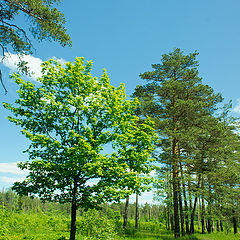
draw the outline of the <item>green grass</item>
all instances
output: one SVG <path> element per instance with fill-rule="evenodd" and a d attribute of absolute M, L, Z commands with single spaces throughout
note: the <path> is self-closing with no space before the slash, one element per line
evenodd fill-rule
<path fill-rule="evenodd" d="M 70 224 L 70 220 L 68 217 L 56 214 L 47 214 L 40 212 L 36 213 L 13 212 L 9 212 L 4 209 L 0 209 L 0 240 L 65 240 L 69 239 Z M 164 229 L 164 225 L 158 222 L 139 222 L 140 229 L 136 231 L 134 228 L 134 221 L 129 221 L 127 230 L 123 231 L 122 228 L 122 221 L 116 220 L 108 220 L 97 215 L 96 212 L 90 212 L 79 218 L 77 224 L 77 233 L 76 240 L 174 240 L 174 236 L 172 232 Z M 179 238 L 178 240 L 240 240 L 240 234 L 235 234 L 231 231 L 227 233 L 225 232 L 217 232 L 210 234 L 202 234 L 197 232 L 193 235 Z M 118 234 L 113 233 L 115 228 Z M 88 237 L 82 236 L 79 234 L 88 235 Z"/>
<path fill-rule="evenodd" d="M 239 232 L 238 234 L 229 233 L 227 234 L 223 232 L 219 232 L 217 233 L 205 234 L 197 233 L 190 236 L 187 236 L 178 238 L 178 240 L 240 240 L 240 236 Z M 157 240 L 155 239 L 162 240 L 173 240 L 175 239 L 173 233 L 169 231 L 164 230 L 160 230 L 159 233 L 152 233 L 144 231 L 138 232 L 136 232 L 134 236 L 125 236 L 124 240 L 125 239 L 134 240 Z"/>
<path fill-rule="evenodd" d="M 54 231 L 43 229 L 45 230 L 32 231 L 34 230 L 28 231 L 27 230 L 24 234 L 16 233 L 18 234 L 10 233 L 2 237 L 0 237 L 0 240 L 57 240 L 63 237 L 69 238 L 69 232 L 67 231 L 64 232 L 60 231 Z M 135 232 L 134 236 L 121 236 L 114 238 L 117 240 L 174 240 L 174 237 L 172 232 L 161 229 L 158 233 L 153 233 L 145 231 L 141 231 Z M 231 233 L 227 234 L 223 232 L 224 233 L 219 233 L 205 234 L 203 235 L 199 233 L 197 233 L 191 236 L 181 237 L 177 239 L 181 240 L 240 240 L 240 234 L 235 234 Z M 76 240 L 81 240 L 90 239 L 80 235 L 77 235 Z"/>

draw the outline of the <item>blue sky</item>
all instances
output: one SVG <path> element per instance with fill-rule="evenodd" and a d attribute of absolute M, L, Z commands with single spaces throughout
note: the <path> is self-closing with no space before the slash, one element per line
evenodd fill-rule
<path fill-rule="evenodd" d="M 143 83 L 139 78 L 139 74 L 151 70 L 152 63 L 160 63 L 161 55 L 169 52 L 176 48 L 181 48 L 186 54 L 197 50 L 199 54 L 198 59 L 200 64 L 199 71 L 204 83 L 209 85 L 217 92 L 221 92 L 226 102 L 232 99 L 233 103 L 233 115 L 240 117 L 240 68 L 240 0 L 234 0 L 197 0 L 129 0 L 115 1 L 111 0 L 73 1 L 64 0 L 59 6 L 65 15 L 67 22 L 66 26 L 73 42 L 73 47 L 62 48 L 58 43 L 45 41 L 41 42 L 33 41 L 36 51 L 33 55 L 29 57 L 32 71 L 39 72 L 39 63 L 53 57 L 65 61 L 74 61 L 75 57 L 82 56 L 87 60 L 94 60 L 94 75 L 100 76 L 102 69 L 106 68 L 113 85 L 118 87 L 120 83 L 125 83 L 127 95 L 131 95 L 136 85 Z M 12 181 L 25 176 L 16 169 L 16 162 L 24 160 L 28 157 L 21 152 L 27 148 L 28 143 L 20 133 L 20 129 L 6 120 L 8 112 L 0 105 L 0 123 L 1 133 L 0 144 L 1 148 L 0 163 L 0 188 L 12 186 Z M 13 55 L 8 64 L 0 65 L 4 75 L 5 84 L 9 92 L 5 97 L 3 89 L 0 89 L 0 101 L 12 102 L 17 98 L 16 87 L 7 76 L 14 71 L 13 60 Z M 151 201 L 152 194 L 148 193 L 141 201 Z M 18 24 L 25 25 L 24 18 L 18 18 Z"/>

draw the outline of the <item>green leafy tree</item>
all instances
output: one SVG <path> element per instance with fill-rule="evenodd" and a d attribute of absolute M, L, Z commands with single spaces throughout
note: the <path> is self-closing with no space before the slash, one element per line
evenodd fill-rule
<path fill-rule="evenodd" d="M 22 127 L 22 132 L 31 143 L 27 151 L 29 155 L 29 160 L 18 165 L 22 169 L 27 169 L 29 173 L 25 181 L 14 183 L 13 189 L 21 195 L 37 196 L 41 199 L 63 203 L 69 202 L 72 204 L 71 211 L 71 229 L 70 240 L 75 239 L 76 225 L 76 211 L 78 207 L 87 209 L 98 207 L 102 202 L 107 201 L 119 200 L 139 189 L 144 190 L 148 181 L 147 177 L 138 177 L 139 170 L 147 175 L 152 168 L 148 167 L 155 137 L 152 122 L 148 119 L 138 126 L 139 119 L 134 114 L 134 110 L 139 104 L 137 99 L 127 101 L 123 84 L 117 88 L 110 85 L 109 78 L 105 71 L 99 80 L 91 75 L 92 62 L 84 63 L 83 58 L 77 58 L 73 64 L 67 63 L 65 67 L 54 61 L 45 62 L 42 69 L 43 75 L 37 86 L 21 79 L 20 75 L 14 73 L 12 77 L 20 87 L 19 96 L 14 105 L 4 103 L 5 107 L 14 113 L 15 117 L 9 117 L 10 121 Z M 104 154 L 105 146 L 112 147 L 112 154 Z M 130 168 L 138 171 L 129 171 Z M 132 133 L 137 139 L 132 138 Z"/>
<path fill-rule="evenodd" d="M 11 51 L 21 56 L 21 54 L 31 54 L 33 49 L 30 38 L 30 35 L 39 40 L 40 41 L 47 39 L 52 40 L 58 42 L 63 46 L 71 45 L 71 41 L 69 36 L 66 32 L 66 30 L 64 26 L 65 22 L 64 15 L 58 11 L 55 5 L 61 1 L 59 0 L 1 0 L 0 3 L 0 46 L 2 50 L 2 55 L 4 59 L 7 52 Z M 20 26 L 18 22 L 14 19 L 20 14 L 24 15 L 28 21 L 29 28 L 27 30 L 25 26 Z M 27 74 L 28 70 L 26 66 L 26 62 L 22 61 L 20 56 L 19 68 Z"/>
<path fill-rule="evenodd" d="M 133 120 L 130 124 L 126 122 L 127 126 L 121 126 L 120 131 L 125 133 L 120 135 L 118 142 L 118 156 L 123 159 L 123 161 L 127 163 L 129 167 L 130 172 L 134 174 L 144 174 L 148 173 L 154 169 L 154 165 L 150 165 L 142 164 L 150 157 L 149 153 L 153 152 L 154 148 L 151 144 L 152 139 L 150 139 L 148 135 L 152 132 L 151 120 L 147 117 L 144 122 L 140 122 L 138 116 L 133 116 Z M 123 228 L 127 227 L 128 210 L 129 202 L 129 195 L 126 199 L 125 210 L 124 215 Z M 138 195 L 142 190 L 140 182 L 139 184 L 135 186 L 134 192 Z M 144 185 L 148 186 L 150 184 L 149 180 L 153 181 L 153 178 L 148 178 Z M 154 143 L 157 139 L 155 136 Z"/>

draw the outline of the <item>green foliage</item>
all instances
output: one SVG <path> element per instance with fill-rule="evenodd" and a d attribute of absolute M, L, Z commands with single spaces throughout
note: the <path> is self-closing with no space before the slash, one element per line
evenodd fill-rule
<path fill-rule="evenodd" d="M 70 239 L 67 237 L 69 228 L 70 220 L 69 218 L 59 214 L 46 214 L 39 212 L 13 212 L 1 206 L 0 211 L 0 240 L 57 240 L 65 240 Z M 101 239 L 112 239 L 116 240 L 127 239 L 132 239 L 136 240 L 145 239 L 153 240 L 156 239 L 169 240 L 174 239 L 173 233 L 164 229 L 163 224 L 155 221 L 149 222 L 140 221 L 138 230 L 135 229 L 134 224 L 134 220 L 129 220 L 128 231 L 123 231 L 122 226 L 122 221 L 116 220 L 109 220 L 104 217 L 106 216 L 101 216 L 102 212 L 91 211 L 85 212 L 84 215 L 79 217 L 77 223 L 77 235 L 76 240 Z M 224 232 L 220 232 L 203 235 L 199 233 L 189 236 L 178 238 L 184 240 L 190 239 L 195 240 L 207 239 L 212 240 L 223 240 L 227 239 L 231 240 L 235 240 L 239 239 L 239 234 L 234 235 L 232 229 L 228 233 Z"/>
<path fill-rule="evenodd" d="M 14 104 L 4 103 L 4 107 L 13 112 L 15 117 L 7 117 L 11 122 L 22 127 L 22 133 L 32 142 L 27 150 L 30 160 L 19 164 L 20 169 L 26 169 L 30 172 L 26 180 L 14 184 L 13 189 L 21 195 L 36 196 L 43 200 L 52 201 L 57 201 L 61 203 L 71 202 L 74 213 L 79 206 L 86 209 L 97 208 L 103 201 L 117 201 L 134 192 L 146 190 L 150 178 L 149 174 L 151 170 L 150 163 L 156 137 L 153 127 L 153 122 L 148 118 L 140 123 L 139 119 L 134 112 L 139 103 L 137 99 L 127 100 L 123 84 L 117 88 L 110 85 L 109 77 L 105 71 L 99 80 L 91 75 L 92 62 L 84 63 L 84 58 L 77 58 L 74 63 L 67 63 L 64 67 L 56 61 L 51 60 L 43 64 L 43 76 L 37 80 L 41 83 L 37 85 L 25 81 L 16 73 L 12 77 L 20 87 L 19 97 Z M 107 145 L 112 147 L 112 154 L 103 154 Z M 146 175 L 139 177 L 139 172 Z"/>
<path fill-rule="evenodd" d="M 167 206 L 167 210 L 165 216 L 169 228 L 170 222 L 170 217 L 174 216 L 174 221 L 175 237 L 180 236 L 180 221 L 193 222 L 196 211 L 196 200 L 200 197 L 202 201 L 201 216 L 203 221 L 208 220 L 210 224 L 215 213 L 219 219 L 233 219 L 234 223 L 239 215 L 239 201 L 237 196 L 239 196 L 239 145 L 239 137 L 234 133 L 234 129 L 238 124 L 228 115 L 231 104 L 225 105 L 220 112 L 217 107 L 223 100 L 221 94 L 215 94 L 211 87 L 202 83 L 198 70 L 197 52 L 186 55 L 179 49 L 175 49 L 171 53 L 162 55 L 162 59 L 161 63 L 152 65 L 153 70 L 140 75 L 142 79 L 147 80 L 147 84 L 141 86 L 137 86 L 133 95 L 138 97 L 141 103 L 137 113 L 143 117 L 149 115 L 155 122 L 155 127 L 161 139 L 159 158 L 162 168 L 158 170 L 159 178 L 163 181 L 156 184 L 158 197 L 160 200 L 164 199 Z M 190 233 L 194 232 L 192 223 Z M 181 231 L 184 236 L 184 226 Z M 208 227 L 209 233 L 212 227 Z"/>
<path fill-rule="evenodd" d="M 0 17 L 0 30 L 1 36 L 0 45 L 3 51 L 3 55 L 10 47 L 13 52 L 19 54 L 23 53 L 25 54 L 32 53 L 32 45 L 27 33 L 27 29 L 21 27 L 15 20 L 19 14 L 23 14 L 29 22 L 29 30 L 32 36 L 39 40 L 47 39 L 52 40 L 59 42 L 62 46 L 71 45 L 70 37 L 66 33 L 66 29 L 64 28 L 65 20 L 63 14 L 58 11 L 54 5 L 60 2 L 59 0 L 44 1 L 40 0 L 5 0 L 0 3 L 1 10 Z"/>
<path fill-rule="evenodd" d="M 29 169 L 29 175 L 26 180 L 21 183 L 15 183 L 14 188 L 19 194 L 38 194 L 41 199 L 63 202 L 72 202 L 72 197 L 76 198 L 77 204 L 87 209 L 96 206 L 104 200 L 119 200 L 126 194 L 130 194 L 137 187 L 141 187 L 141 182 L 146 183 L 147 177 L 138 177 L 137 172 L 128 172 L 129 168 L 133 168 L 146 174 L 152 169 L 148 167 L 151 151 L 153 151 L 154 132 L 149 119 L 137 126 L 138 118 L 132 114 L 138 104 L 137 100 L 132 101 L 126 100 L 125 91 L 123 85 L 117 88 L 110 85 L 109 78 L 105 71 L 99 80 L 91 76 L 92 62 L 84 63 L 83 58 L 77 58 L 75 64 L 67 63 L 65 68 L 53 60 L 43 64 L 43 77 L 39 79 L 42 85 L 36 86 L 30 82 L 23 81 L 16 73 L 12 77 L 20 87 L 19 98 L 16 102 L 18 107 L 5 103 L 4 107 L 12 111 L 16 117 L 9 117 L 9 120 L 23 128 L 22 133 L 32 142 L 27 151 L 31 161 L 19 164 L 20 169 Z M 102 151 L 106 145 L 112 143 L 116 152 L 110 155 L 104 155 Z M 139 143 L 133 142 L 130 134 L 134 130 L 138 136 L 145 136 Z M 87 182 L 92 179 L 98 179 L 94 185 Z"/>
<path fill-rule="evenodd" d="M 100 216 L 100 214 L 95 210 L 88 210 L 88 211 L 84 213 L 84 214 L 77 222 L 77 231 L 82 235 L 88 237 L 85 239 L 94 240 L 112 240 L 116 238 L 116 234 L 114 226 L 114 222 L 112 220 L 108 220 L 105 216 Z"/>
<path fill-rule="evenodd" d="M 18 212 L 19 213 L 12 212 L 1 206 L 0 209 L 0 240 L 11 239 L 48 239 L 46 235 L 52 235 L 56 237 L 52 239 L 57 239 L 57 236 L 61 236 L 61 234 L 65 234 L 69 220 L 69 219 L 61 215 L 56 216 L 55 214 L 50 216 L 40 212 L 36 213 L 32 213 Z M 44 233 L 45 231 L 46 238 L 44 238 Z"/>
<path fill-rule="evenodd" d="M 220 94 L 214 94 L 213 89 L 207 85 L 202 84 L 202 80 L 198 75 L 199 73 L 197 68 L 199 64 L 196 58 L 199 53 L 196 52 L 186 55 L 178 48 L 168 54 L 162 55 L 162 63 L 152 65 L 153 71 L 151 71 L 140 74 L 141 78 L 148 81 L 148 83 L 142 86 L 137 86 L 133 95 L 134 96 L 138 97 L 141 103 L 138 114 L 151 116 L 155 121 L 157 130 L 159 130 L 162 138 L 175 137 L 178 139 L 187 132 L 187 131 L 182 134 L 182 131 L 189 129 L 189 127 L 194 126 L 202 122 L 203 120 L 202 116 L 207 116 L 215 110 L 217 103 L 222 101 L 222 98 Z"/>
<path fill-rule="evenodd" d="M 28 212 L 29 213 L 21 212 L 15 213 L 8 210 L 1 206 L 0 211 L 0 240 L 7 239 L 47 239 L 66 239 L 66 235 L 69 230 L 70 223 L 70 219 L 62 215 L 50 214 L 46 214 L 39 212 L 34 213 Z M 79 217 L 77 224 L 77 232 L 80 240 L 80 236 L 84 236 L 84 239 L 88 239 L 97 240 L 105 239 L 107 240 L 116 239 L 115 226 L 114 222 L 105 218 L 100 216 L 96 210 L 92 210 L 84 213 L 84 216 Z"/>

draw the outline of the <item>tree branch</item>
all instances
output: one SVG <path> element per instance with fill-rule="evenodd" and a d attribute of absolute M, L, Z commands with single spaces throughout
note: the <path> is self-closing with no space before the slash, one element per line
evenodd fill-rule
<path fill-rule="evenodd" d="M 5 96 L 7 94 L 7 90 L 4 84 L 2 78 L 2 74 L 0 69 L 0 78 L 1 84 L 3 87 L 5 91 Z"/>
<path fill-rule="evenodd" d="M 10 27 L 15 27 L 16 28 L 23 33 L 24 36 L 28 43 L 30 44 L 31 48 L 33 48 L 33 47 L 30 40 L 27 36 L 26 32 L 21 28 L 14 24 L 11 24 L 6 22 L 2 20 L 0 21 Z"/>
<path fill-rule="evenodd" d="M 5 2 L 9 2 L 8 3 L 13 5 L 17 8 L 23 12 L 24 12 L 30 16 L 34 17 L 35 18 L 40 21 L 41 21 L 45 20 L 37 16 L 33 13 L 32 12 L 33 10 L 32 9 L 30 10 L 26 9 L 19 1 L 15 0 L 14 2 L 11 0 L 4 0 Z"/>

